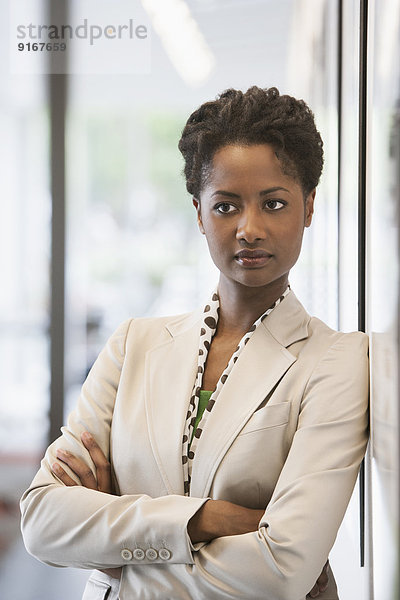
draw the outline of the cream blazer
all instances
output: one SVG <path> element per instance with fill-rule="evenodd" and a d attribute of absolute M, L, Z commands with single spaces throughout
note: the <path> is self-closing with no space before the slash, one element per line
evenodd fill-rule
<path fill-rule="evenodd" d="M 61 435 L 48 449 L 38 473 L 22 499 L 22 531 L 28 551 L 46 564 L 93 569 L 124 566 L 120 586 L 96 570 L 85 589 L 84 600 L 99 600 L 107 598 L 165 600 L 302 600 L 313 586 L 327 558 L 348 503 L 367 442 L 367 335 L 358 332 L 347 334 L 335 332 L 319 320 L 308 315 L 292 291 L 261 324 L 246 345 L 220 393 L 199 442 L 193 465 L 190 497 L 183 497 L 182 438 L 188 404 L 196 371 L 201 311 L 172 318 L 135 319 L 123 323 L 109 340 L 89 374 L 76 407 Z M 222 499 L 253 508 L 266 509 L 257 532 L 223 538 L 193 547 L 187 533 L 187 522 L 207 498 Z M 65 487 L 50 471 L 58 447 L 71 450 L 95 469 L 79 437 L 83 430 L 90 430 L 111 461 L 117 494 L 110 495 L 81 487 Z M 331 589 L 319 598 L 337 598 L 332 580 Z"/>

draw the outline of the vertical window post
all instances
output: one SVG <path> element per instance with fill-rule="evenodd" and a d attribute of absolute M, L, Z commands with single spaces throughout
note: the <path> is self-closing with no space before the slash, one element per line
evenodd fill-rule
<path fill-rule="evenodd" d="M 51 227 L 51 264 L 50 339 L 50 361 L 51 381 L 50 385 L 49 442 L 53 441 L 59 435 L 59 431 L 63 421 L 64 397 L 64 334 L 65 312 L 65 121 L 67 97 L 67 52 L 55 53 L 49 52 L 49 67 L 48 84 L 50 123 L 50 169 L 52 214 Z M 68 1 L 48 0 L 47 9 L 51 24 L 62 24 L 67 22 L 68 8 Z"/>
<path fill-rule="evenodd" d="M 366 303 L 365 299 L 366 289 L 366 165 L 367 121 L 367 42 L 368 20 L 368 0 L 360 0 L 360 36 L 359 67 L 359 169 L 358 192 L 358 330 L 365 332 L 366 326 Z M 359 482 L 360 502 L 360 561 L 362 568 L 365 563 L 365 463 L 363 459 L 360 470 Z"/>

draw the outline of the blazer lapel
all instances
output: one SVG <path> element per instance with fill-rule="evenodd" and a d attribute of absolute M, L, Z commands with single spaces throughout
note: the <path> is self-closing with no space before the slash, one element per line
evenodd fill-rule
<path fill-rule="evenodd" d="M 183 494 L 182 441 L 188 406 L 196 375 L 200 326 L 202 310 L 167 324 L 170 339 L 166 342 L 148 352 L 146 359 L 146 409 L 149 434 L 154 455 L 167 490 L 169 494 Z"/>
<path fill-rule="evenodd" d="M 217 468 L 233 441 L 250 417 L 289 368 L 296 361 L 296 357 L 285 348 L 292 343 L 308 336 L 308 322 L 310 318 L 292 292 L 285 299 L 259 326 L 241 353 L 222 389 L 201 436 L 193 462 L 191 486 L 191 495 L 197 497 L 207 497 Z"/>

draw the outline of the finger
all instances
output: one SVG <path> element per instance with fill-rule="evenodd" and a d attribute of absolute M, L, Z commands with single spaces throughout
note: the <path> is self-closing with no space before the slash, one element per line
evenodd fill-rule
<path fill-rule="evenodd" d="M 101 569 L 99 570 L 111 577 L 119 580 L 121 577 L 122 570 L 121 566 L 116 568 Z"/>
<path fill-rule="evenodd" d="M 318 586 L 320 592 L 324 592 L 327 589 L 329 581 L 328 568 L 329 562 L 327 561 L 317 581 Z"/>
<path fill-rule="evenodd" d="M 61 449 L 57 449 L 57 458 L 68 465 L 73 472 L 78 476 L 80 480 L 82 485 L 87 488 L 97 490 L 97 483 L 95 478 L 90 468 L 83 460 L 76 457 L 68 451 Z"/>
<path fill-rule="evenodd" d="M 313 598 L 315 598 L 319 596 L 319 588 L 317 582 L 313 587 L 312 589 L 307 596 Z"/>
<path fill-rule="evenodd" d="M 97 485 L 97 490 L 107 493 L 111 493 L 111 467 L 109 462 L 94 438 L 89 432 L 86 431 L 82 433 L 81 438 L 83 443 L 87 449 L 96 467 Z"/>
<path fill-rule="evenodd" d="M 72 479 L 58 463 L 53 463 L 52 468 L 53 473 L 67 486 L 76 486 L 78 485 L 75 480 Z"/>

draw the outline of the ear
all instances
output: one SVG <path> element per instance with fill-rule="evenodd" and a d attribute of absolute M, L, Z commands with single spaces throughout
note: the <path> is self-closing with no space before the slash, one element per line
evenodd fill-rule
<path fill-rule="evenodd" d="M 314 202 L 316 193 L 316 189 L 314 188 L 307 197 L 305 203 L 305 227 L 309 227 L 311 225 L 313 213 L 314 213 Z"/>
<path fill-rule="evenodd" d="M 196 210 L 197 214 L 197 220 L 199 229 L 202 234 L 205 234 L 201 216 L 201 210 L 200 201 L 193 197 L 192 202 Z"/>

